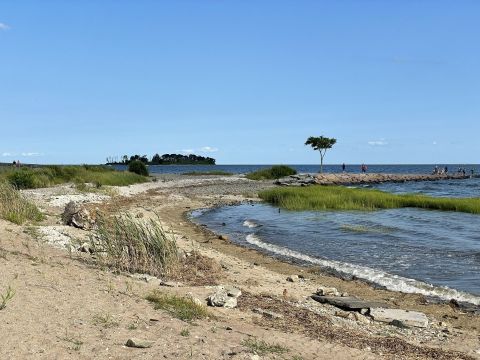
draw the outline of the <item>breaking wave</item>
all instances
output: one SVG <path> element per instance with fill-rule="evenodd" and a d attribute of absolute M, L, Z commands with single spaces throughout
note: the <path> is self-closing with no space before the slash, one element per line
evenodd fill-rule
<path fill-rule="evenodd" d="M 436 286 L 416 280 L 392 274 L 382 271 L 363 266 L 331 260 L 327 260 L 314 257 L 276 245 L 263 242 L 257 235 L 250 234 L 245 237 L 248 243 L 272 253 L 307 262 L 324 267 L 331 268 L 343 273 L 355 276 L 362 279 L 370 281 L 393 291 L 398 291 L 406 293 L 416 293 L 428 296 L 434 296 L 447 301 L 453 299 L 459 301 L 468 302 L 476 305 L 480 305 L 480 297 L 472 294 L 441 286 Z"/>

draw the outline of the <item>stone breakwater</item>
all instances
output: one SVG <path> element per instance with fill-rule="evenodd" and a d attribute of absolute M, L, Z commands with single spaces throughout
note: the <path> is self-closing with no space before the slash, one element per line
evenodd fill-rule
<path fill-rule="evenodd" d="M 277 180 L 274 184 L 285 186 L 295 186 L 320 185 L 347 185 L 368 184 L 372 184 L 388 182 L 428 181 L 449 180 L 453 179 L 458 180 L 470 178 L 470 176 L 455 173 L 451 174 L 393 174 L 371 173 L 364 174 L 342 173 L 334 174 L 330 173 L 313 175 L 309 174 L 299 174 L 286 177 Z"/>

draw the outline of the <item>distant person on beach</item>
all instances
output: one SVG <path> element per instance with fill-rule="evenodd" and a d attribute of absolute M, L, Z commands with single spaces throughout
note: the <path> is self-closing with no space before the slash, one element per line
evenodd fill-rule
<path fill-rule="evenodd" d="M 444 171 L 445 174 L 448 174 L 448 168 L 449 167 L 445 166 Z"/>
<path fill-rule="evenodd" d="M 346 166 L 344 162 L 342 165 L 342 172 L 345 172 L 346 170 Z"/>
<path fill-rule="evenodd" d="M 363 165 L 362 163 L 361 168 L 362 173 L 366 173 L 367 171 L 367 167 L 364 163 Z"/>

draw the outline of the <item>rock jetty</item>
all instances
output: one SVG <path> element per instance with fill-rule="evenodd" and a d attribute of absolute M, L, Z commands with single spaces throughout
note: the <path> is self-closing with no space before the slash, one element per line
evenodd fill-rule
<path fill-rule="evenodd" d="M 349 185 L 372 184 L 388 182 L 428 181 L 449 180 L 457 180 L 470 178 L 470 175 L 456 174 L 458 173 L 448 174 L 395 174 L 373 173 L 362 174 L 352 173 L 339 173 L 337 174 L 328 173 L 324 174 L 317 174 L 313 175 L 309 174 L 301 174 L 293 175 L 279 179 L 274 184 L 285 186 L 293 186 L 322 185 Z"/>

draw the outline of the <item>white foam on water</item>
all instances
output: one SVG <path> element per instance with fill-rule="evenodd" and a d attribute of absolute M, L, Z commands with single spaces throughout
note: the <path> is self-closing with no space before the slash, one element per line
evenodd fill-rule
<path fill-rule="evenodd" d="M 260 226 L 260 225 L 256 223 L 252 220 L 246 220 L 243 222 L 243 226 L 250 228 L 255 228 Z"/>
<path fill-rule="evenodd" d="M 276 245 L 265 243 L 258 236 L 250 234 L 245 237 L 247 242 L 260 248 L 271 252 L 277 254 L 304 261 L 324 267 L 328 267 L 347 274 L 353 275 L 359 278 L 367 280 L 385 287 L 390 290 L 408 293 L 417 293 L 429 296 L 435 296 L 447 301 L 453 299 L 459 301 L 468 302 L 476 305 L 480 305 L 480 297 L 478 296 L 446 287 L 436 286 L 413 279 L 403 277 L 367 267 L 331 260 L 320 259 L 292 250 Z"/>

